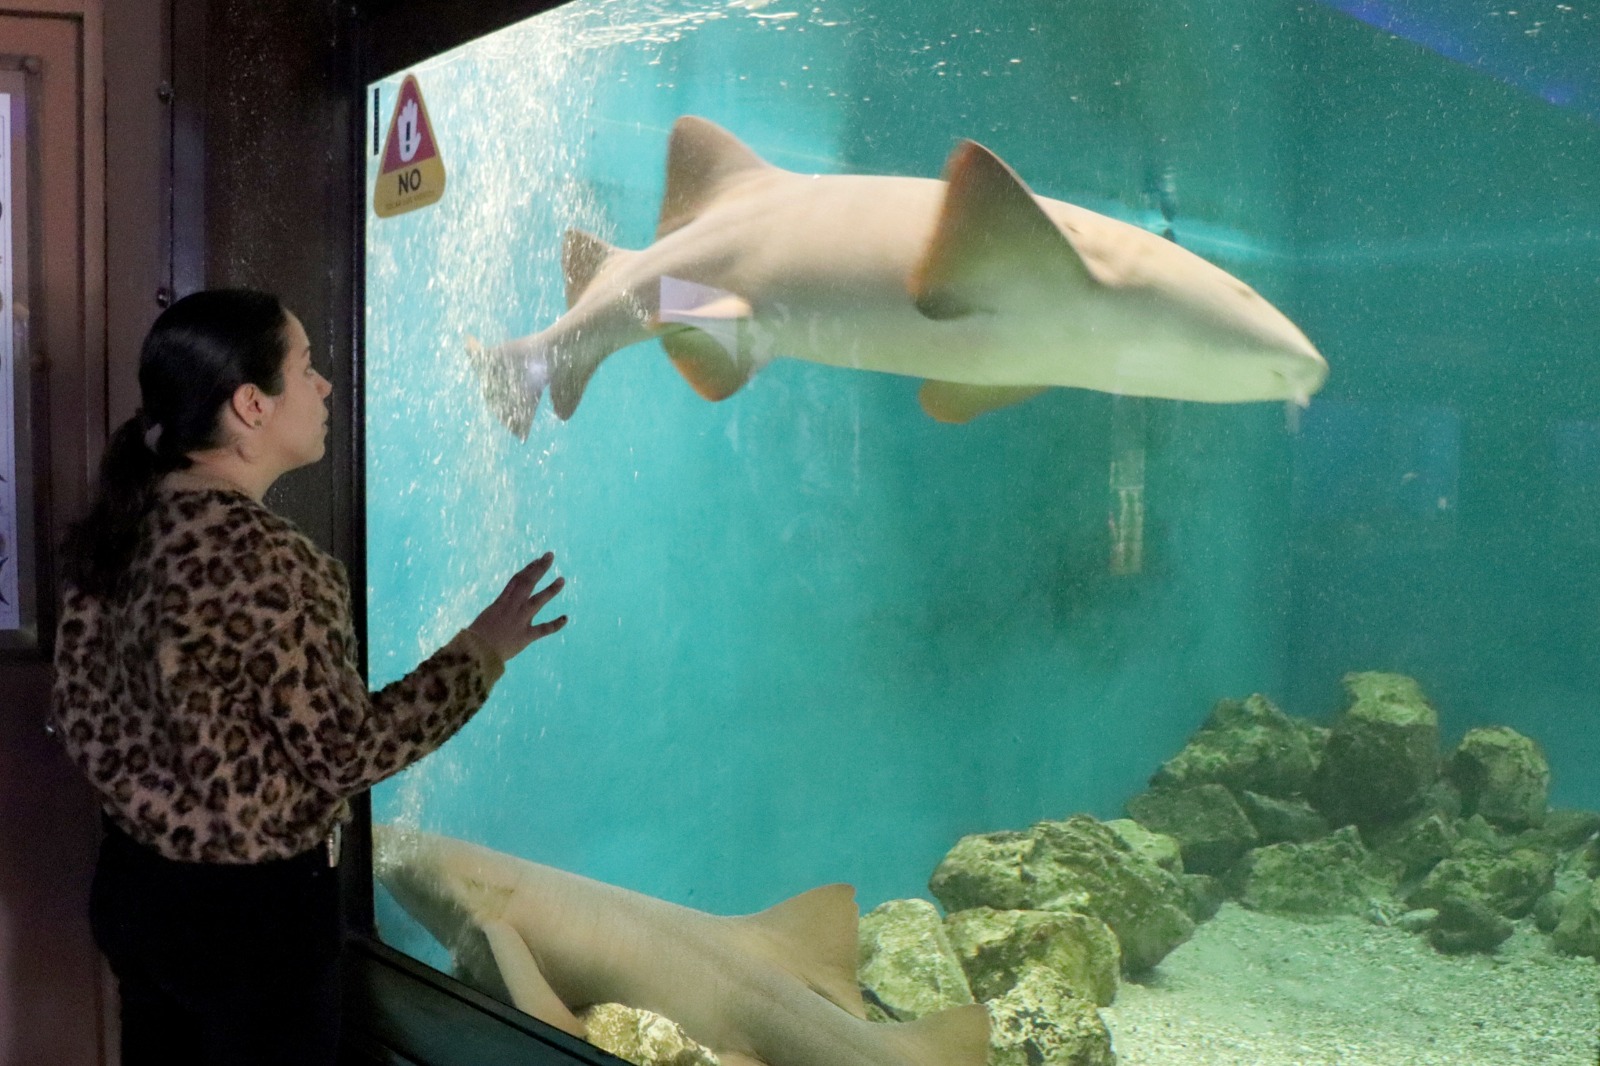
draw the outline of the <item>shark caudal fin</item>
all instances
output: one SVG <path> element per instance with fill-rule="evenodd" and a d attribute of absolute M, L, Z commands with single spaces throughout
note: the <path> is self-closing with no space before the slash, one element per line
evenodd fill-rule
<path fill-rule="evenodd" d="M 657 240 L 689 223 L 735 179 L 775 168 L 763 160 L 731 133 L 710 121 L 694 116 L 682 116 L 673 125 L 668 149 L 666 187 L 658 223 Z"/>
<path fill-rule="evenodd" d="M 883 1024 L 887 1037 L 896 1047 L 903 1061 L 910 1066 L 984 1066 L 988 1060 L 990 1023 L 987 1009 L 981 1003 L 947 1009 L 910 1022 Z"/>
<path fill-rule="evenodd" d="M 544 347 L 533 335 L 492 348 L 485 348 L 474 337 L 467 340 L 468 358 L 479 379 L 484 398 L 492 414 L 521 440 L 527 439 L 540 396 L 550 379 L 550 367 Z"/>
<path fill-rule="evenodd" d="M 857 980 L 859 914 L 852 885 L 834 884 L 810 890 L 754 915 L 732 919 L 748 932 L 752 948 L 799 978 L 814 991 L 862 1020 L 867 1016 Z"/>

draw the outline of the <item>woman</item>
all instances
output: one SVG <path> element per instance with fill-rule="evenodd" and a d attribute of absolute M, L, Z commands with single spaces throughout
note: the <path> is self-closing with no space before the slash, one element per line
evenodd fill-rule
<path fill-rule="evenodd" d="M 435 750 L 480 708 L 508 660 L 567 621 L 532 622 L 563 586 L 561 578 L 537 588 L 554 561 L 548 552 L 518 573 L 474 622 L 400 681 L 370 695 L 358 671 L 345 569 L 260 501 L 279 476 L 323 457 L 331 386 L 314 367 L 305 330 L 275 297 L 248 290 L 193 293 L 162 313 L 144 342 L 139 369 L 143 411 L 117 430 L 104 455 L 94 510 L 66 537 L 63 605 L 56 646 L 55 730 L 98 792 L 106 827 L 90 903 L 93 933 L 120 980 L 124 1066 L 152 1063 L 311 1064 L 337 1061 L 340 933 L 335 871 L 338 825 L 349 817 L 348 798 Z"/>

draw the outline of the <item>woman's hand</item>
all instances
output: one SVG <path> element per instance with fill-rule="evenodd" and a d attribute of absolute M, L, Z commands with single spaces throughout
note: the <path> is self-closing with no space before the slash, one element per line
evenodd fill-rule
<path fill-rule="evenodd" d="M 538 583 L 553 566 L 553 553 L 546 552 L 512 577 L 502 592 L 477 618 L 468 628 L 487 643 L 507 663 L 534 641 L 559 631 L 568 621 L 566 614 L 536 625 L 531 623 L 538 614 L 564 587 L 564 578 L 557 578 L 542 589 L 537 589 Z"/>

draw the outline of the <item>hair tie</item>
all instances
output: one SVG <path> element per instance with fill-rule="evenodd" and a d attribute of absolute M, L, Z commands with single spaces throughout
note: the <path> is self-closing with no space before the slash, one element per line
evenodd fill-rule
<path fill-rule="evenodd" d="M 157 452 L 159 443 L 162 433 L 162 426 L 158 423 L 152 423 L 146 430 L 143 435 L 143 441 L 147 449 L 153 453 Z"/>

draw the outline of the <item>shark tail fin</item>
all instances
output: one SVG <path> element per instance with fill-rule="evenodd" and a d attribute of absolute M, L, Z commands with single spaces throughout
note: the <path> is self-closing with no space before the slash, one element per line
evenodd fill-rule
<path fill-rule="evenodd" d="M 836 884 L 812 889 L 764 911 L 732 920 L 745 926 L 757 942 L 756 949 L 799 978 L 820 995 L 861 1019 L 867 1016 L 857 980 L 858 954 L 858 911 L 852 885 Z"/>
<path fill-rule="evenodd" d="M 624 252 L 600 238 L 580 229 L 573 228 L 567 230 L 564 236 L 562 262 L 565 281 L 565 298 L 568 309 L 572 308 L 607 262 Z"/>
<path fill-rule="evenodd" d="M 705 119 L 694 116 L 682 116 L 673 125 L 668 149 L 666 186 L 656 236 L 658 240 L 692 221 L 732 178 L 755 172 L 774 169 L 728 131 Z"/>
<path fill-rule="evenodd" d="M 540 396 L 550 379 L 550 366 L 545 348 L 537 334 L 487 349 L 474 338 L 467 338 L 468 359 L 479 379 L 485 400 L 491 412 L 522 441 L 527 439 Z"/>
<path fill-rule="evenodd" d="M 982 1003 L 951 1008 L 908 1022 L 888 1024 L 888 1034 L 898 1047 L 904 1062 L 918 1066 L 983 1066 L 988 1061 L 990 1024 L 987 1009 Z"/>

